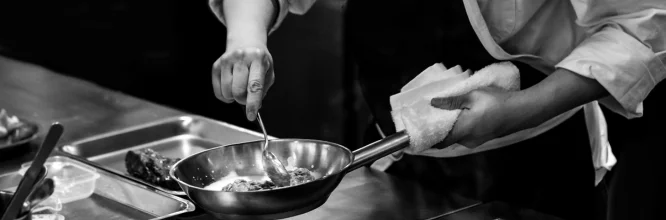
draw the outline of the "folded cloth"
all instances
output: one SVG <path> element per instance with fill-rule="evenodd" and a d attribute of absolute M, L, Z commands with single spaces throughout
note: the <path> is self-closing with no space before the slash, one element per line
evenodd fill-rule
<path fill-rule="evenodd" d="M 451 97 L 465 94 L 473 90 L 485 87 L 496 87 L 508 90 L 520 90 L 519 70 L 511 62 L 503 62 L 489 65 L 470 76 L 468 71 L 462 72 L 459 66 L 447 70 L 442 64 L 436 64 L 430 67 L 411 81 L 397 94 L 390 97 L 390 101 L 394 123 L 397 131 L 406 130 L 410 138 L 410 147 L 405 149 L 405 153 L 414 154 L 420 153 L 442 141 L 453 127 L 461 110 L 447 110 L 436 108 L 430 105 L 431 99 L 438 97 Z"/>
<path fill-rule="evenodd" d="M 600 183 L 607 171 L 612 169 L 617 161 L 608 142 L 607 126 L 604 116 L 599 106 L 598 102 L 594 101 L 561 114 L 533 128 L 527 129 L 499 138 L 491 140 L 476 148 L 470 149 L 458 144 L 454 144 L 443 149 L 430 148 L 444 139 L 453 126 L 461 110 L 449 111 L 435 108 L 430 105 L 430 99 L 437 97 L 445 97 L 459 95 L 484 86 L 494 86 L 510 90 L 519 90 L 519 75 L 516 67 L 507 62 L 490 65 L 470 76 L 470 71 L 463 72 L 459 66 L 449 69 L 440 64 L 436 64 L 426 69 L 403 87 L 400 93 L 391 97 L 392 114 L 397 131 L 406 130 L 410 137 L 411 147 L 388 156 L 381 158 L 370 166 L 374 169 L 384 171 L 394 162 L 400 160 L 402 153 L 433 157 L 455 157 L 482 152 L 506 146 L 531 138 L 551 129 L 569 118 L 580 110 L 584 110 L 595 172 L 595 185 Z"/>

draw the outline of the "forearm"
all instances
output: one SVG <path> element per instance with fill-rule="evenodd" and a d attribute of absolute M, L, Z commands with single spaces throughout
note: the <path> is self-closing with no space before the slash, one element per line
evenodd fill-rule
<path fill-rule="evenodd" d="M 505 129 L 509 133 L 515 132 L 534 127 L 556 116 L 574 108 L 609 95 L 603 86 L 596 80 L 584 77 L 565 69 L 558 69 L 539 83 L 527 89 L 515 93 L 509 102 L 509 104 L 516 114 L 513 114 L 511 121 L 520 122 Z"/>
<path fill-rule="evenodd" d="M 250 43 L 255 43 L 266 44 L 266 39 L 271 25 L 277 12 L 273 4 L 272 0 L 223 0 L 223 13 L 227 28 L 227 43 L 234 43 L 240 41 L 250 41 Z"/>

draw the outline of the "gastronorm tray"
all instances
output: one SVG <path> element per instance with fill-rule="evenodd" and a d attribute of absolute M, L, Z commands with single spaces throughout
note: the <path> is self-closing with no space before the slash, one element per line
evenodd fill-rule
<path fill-rule="evenodd" d="M 195 207 L 190 201 L 181 198 L 161 191 L 152 189 L 138 183 L 114 174 L 103 169 L 95 169 L 100 176 L 97 180 L 93 194 L 87 198 L 63 204 L 62 209 L 57 214 L 64 216 L 68 220 L 115 219 L 163 219 L 189 212 L 194 211 Z M 0 175 L 0 189 L 5 190 L 15 188 L 19 183 L 22 177 L 17 171 Z M 75 158 L 67 157 L 81 162 L 86 163 Z"/>
<path fill-rule="evenodd" d="M 186 195 L 181 191 L 175 191 L 160 187 L 129 175 L 125 167 L 125 156 L 127 151 L 148 148 L 152 149 L 165 156 L 175 158 L 183 158 L 213 147 L 263 139 L 263 134 L 226 123 L 199 116 L 181 116 L 161 120 L 81 140 L 59 147 L 59 150 L 76 157 L 82 158 L 107 169 L 117 174 L 122 175 L 142 183 L 159 189 L 174 195 Z"/>

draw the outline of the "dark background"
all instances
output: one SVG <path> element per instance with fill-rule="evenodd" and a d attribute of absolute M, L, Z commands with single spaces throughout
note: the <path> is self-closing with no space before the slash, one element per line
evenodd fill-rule
<path fill-rule="evenodd" d="M 1 1 L 0 6 L 0 54 L 44 66 L 57 72 L 89 80 L 105 87 L 192 113 L 201 115 L 259 131 L 256 125 L 247 121 L 241 108 L 236 104 L 224 104 L 214 97 L 211 81 L 211 68 L 213 63 L 225 50 L 226 30 L 209 9 L 207 0 L 192 1 L 180 0 L 103 1 L 69 0 L 61 1 L 37 0 L 33 1 Z M 265 100 L 261 111 L 269 134 L 282 138 L 290 137 L 320 139 L 343 144 L 355 149 L 360 145 L 359 132 L 365 127 L 368 117 L 366 106 L 358 94 L 353 76 L 343 71 L 342 13 L 344 0 L 319 0 L 305 16 L 289 15 L 279 29 L 269 37 L 268 46 L 274 58 L 276 81 Z"/>
<path fill-rule="evenodd" d="M 225 28 L 210 11 L 207 0 L 116 0 L 2 0 L 0 4 L 0 54 L 40 65 L 61 73 L 85 79 L 105 87 L 185 111 L 257 130 L 256 125 L 246 121 L 243 111 L 235 104 L 224 104 L 214 97 L 211 84 L 211 65 L 225 51 Z M 264 103 L 262 113 L 269 133 L 275 136 L 320 139 L 344 144 L 351 149 L 359 147 L 361 134 L 369 118 L 367 108 L 356 87 L 356 82 L 343 58 L 342 24 L 343 0 L 319 0 L 305 16 L 290 15 L 269 39 L 269 48 L 275 61 L 276 81 Z M 610 196 L 609 216 L 619 219 L 635 219 L 638 212 L 642 217 L 662 215 L 658 205 L 664 197 L 664 147 L 666 138 L 663 133 L 664 110 L 661 103 L 666 91 L 661 85 L 645 101 L 645 117 L 629 121 L 607 111 L 610 139 L 619 162 L 598 188 L 608 188 L 599 191 Z"/>

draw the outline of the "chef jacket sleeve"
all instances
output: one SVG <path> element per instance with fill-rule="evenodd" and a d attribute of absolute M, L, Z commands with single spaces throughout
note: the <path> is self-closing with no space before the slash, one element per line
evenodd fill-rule
<path fill-rule="evenodd" d="M 611 110 L 628 118 L 640 117 L 643 113 L 643 101 L 654 87 L 666 76 L 666 13 L 666 1 L 662 0 L 623 1 L 607 0 L 571 0 L 576 12 L 578 25 L 591 30 L 591 35 L 576 47 L 571 54 L 556 65 L 556 67 L 567 69 L 583 76 L 597 80 L 612 96 L 599 101 Z"/>
<path fill-rule="evenodd" d="M 265 0 L 273 2 L 277 13 L 272 25 L 269 30 L 269 34 L 276 30 L 278 28 L 289 12 L 296 14 L 301 15 L 307 12 L 316 1 L 317 0 Z M 225 23 L 222 7 L 224 0 L 209 0 L 209 5 L 216 16 L 224 25 Z"/>

